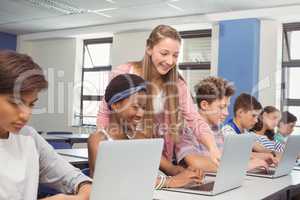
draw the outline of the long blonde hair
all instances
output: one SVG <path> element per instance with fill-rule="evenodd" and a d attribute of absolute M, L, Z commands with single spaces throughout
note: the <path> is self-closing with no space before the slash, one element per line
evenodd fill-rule
<path fill-rule="evenodd" d="M 182 124 L 180 114 L 178 107 L 179 103 L 178 94 L 177 82 L 179 77 L 177 70 L 177 66 L 174 66 L 167 74 L 162 76 L 163 84 L 163 90 L 167 98 L 165 107 L 167 110 L 167 114 L 165 111 L 164 116 L 167 115 L 169 120 L 168 127 L 168 133 L 172 135 L 173 139 L 177 140 L 177 137 L 179 129 L 178 125 Z M 175 29 L 170 26 L 166 25 L 159 25 L 153 29 L 146 43 L 146 50 L 149 48 L 151 49 L 161 41 L 167 38 L 172 39 L 181 43 L 181 38 L 179 34 Z M 147 92 L 150 98 L 147 98 L 146 111 L 144 117 L 145 134 L 149 137 L 155 137 L 155 132 L 153 106 L 153 102 L 152 97 L 153 89 L 152 84 L 148 84 Z M 154 66 L 150 55 L 145 52 L 143 60 L 140 64 L 142 65 L 144 79 L 151 83 Z"/>

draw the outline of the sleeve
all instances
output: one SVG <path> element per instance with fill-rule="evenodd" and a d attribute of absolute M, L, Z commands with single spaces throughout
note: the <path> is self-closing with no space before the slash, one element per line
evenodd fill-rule
<path fill-rule="evenodd" d="M 105 128 L 107 127 L 109 123 L 109 119 L 110 111 L 106 102 L 104 101 L 106 100 L 102 100 L 100 103 L 100 104 L 97 116 L 97 128 Z M 111 71 L 109 79 L 110 80 L 112 79 L 118 75 L 122 74 L 127 73 L 130 71 L 131 66 L 129 64 L 125 64 L 117 67 L 117 68 L 112 71 Z"/>
<path fill-rule="evenodd" d="M 79 184 L 85 181 L 92 181 L 90 178 L 82 174 L 80 170 L 74 167 L 57 154 L 53 148 L 33 129 L 33 135 L 39 155 L 39 165 L 40 177 L 39 175 L 40 182 L 53 188 L 64 193 L 70 193 L 74 194 Z"/>
<path fill-rule="evenodd" d="M 200 115 L 197 110 L 197 108 L 192 99 L 192 97 L 186 84 L 182 79 L 179 79 L 178 85 L 179 101 L 179 108 L 183 116 L 183 117 L 189 128 L 191 128 L 197 139 L 204 137 L 208 134 L 212 135 L 213 133 L 210 127 L 209 126 Z"/>
<path fill-rule="evenodd" d="M 177 142 L 175 148 L 176 160 L 178 164 L 188 155 L 195 154 L 204 155 L 205 153 L 205 151 L 198 142 L 197 140 L 190 129 L 184 129 L 183 134 L 180 134 L 180 139 L 178 143 Z"/>

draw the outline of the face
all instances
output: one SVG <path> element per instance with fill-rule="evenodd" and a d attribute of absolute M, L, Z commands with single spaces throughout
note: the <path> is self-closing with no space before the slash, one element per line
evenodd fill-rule
<path fill-rule="evenodd" d="M 37 101 L 38 93 L 37 91 L 33 92 L 32 92 L 21 95 L 21 99 L 19 100 L 15 99 L 13 95 L 0 95 L 0 127 L 3 131 L 8 132 L 15 133 L 19 132 L 22 127 L 28 122 L 31 116 L 33 107 L 35 102 Z"/>
<path fill-rule="evenodd" d="M 160 75 L 164 75 L 168 73 L 173 67 L 175 67 L 177 62 L 180 48 L 180 42 L 176 40 L 169 38 L 165 38 L 158 43 L 152 48 L 148 48 L 147 51 L 148 55 L 150 55 L 153 63 L 156 70 Z"/>
<path fill-rule="evenodd" d="M 261 110 L 250 110 L 246 111 L 242 109 L 239 109 L 237 112 L 237 118 L 240 122 L 241 128 L 245 129 L 249 129 L 253 128 L 256 123 L 257 123 L 259 114 L 260 114 Z"/>
<path fill-rule="evenodd" d="M 122 123 L 126 123 L 128 128 L 132 130 L 136 130 L 137 125 L 142 121 L 144 114 L 144 113 L 146 106 L 146 93 L 144 92 L 140 92 L 132 95 L 128 98 L 114 104 L 112 106 L 113 111 L 116 113 L 118 118 Z"/>
<path fill-rule="evenodd" d="M 272 130 L 278 125 L 280 118 L 281 117 L 279 112 L 274 112 L 268 113 L 264 112 L 262 118 L 263 116 L 263 122 L 267 129 Z"/>
<path fill-rule="evenodd" d="M 294 130 L 294 128 L 296 124 L 296 122 L 286 123 L 280 122 L 279 125 L 279 131 L 282 136 L 286 136 L 285 137 L 290 135 Z"/>
<path fill-rule="evenodd" d="M 223 97 L 222 99 L 218 99 L 210 103 L 209 103 L 206 101 L 202 101 L 200 102 L 201 106 L 201 112 L 206 119 L 210 125 L 217 126 L 221 125 L 229 114 L 228 109 L 230 102 L 230 97 Z"/>

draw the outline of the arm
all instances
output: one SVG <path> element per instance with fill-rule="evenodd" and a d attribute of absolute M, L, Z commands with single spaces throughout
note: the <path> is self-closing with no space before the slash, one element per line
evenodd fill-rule
<path fill-rule="evenodd" d="M 178 84 L 179 98 L 179 108 L 183 115 L 184 120 L 186 121 L 188 125 L 193 131 L 198 141 L 202 144 L 209 150 L 212 159 L 217 165 L 219 162 L 220 156 L 220 152 L 217 147 L 212 131 L 208 124 L 203 120 L 198 112 L 187 87 L 184 81 L 180 79 Z"/>
<path fill-rule="evenodd" d="M 183 171 L 184 171 L 184 168 L 180 166 L 173 165 L 172 163 L 163 156 L 162 157 L 160 163 L 160 170 L 162 171 L 166 174 L 172 176 L 174 176 L 178 174 Z"/>
<path fill-rule="evenodd" d="M 204 156 L 197 154 L 190 154 L 185 157 L 184 160 L 185 161 L 187 165 L 193 168 L 200 169 L 207 172 L 216 172 L 218 167 L 216 166 L 218 165 L 214 164 L 210 158 L 206 156 Z"/>
<path fill-rule="evenodd" d="M 80 170 L 74 167 L 57 154 L 54 150 L 40 135 L 36 133 L 36 131 L 32 129 L 33 135 L 35 142 L 37 150 L 39 154 L 40 175 L 39 176 L 40 182 L 58 190 L 64 193 L 75 194 L 78 187 L 80 183 L 88 181 L 92 180 L 83 174 L 82 174 Z"/>
<path fill-rule="evenodd" d="M 88 157 L 90 173 L 90 177 L 93 177 L 94 175 L 94 171 L 96 160 L 98 150 L 100 141 L 101 141 L 101 137 L 100 133 L 94 132 L 96 133 L 91 134 L 88 140 Z"/>

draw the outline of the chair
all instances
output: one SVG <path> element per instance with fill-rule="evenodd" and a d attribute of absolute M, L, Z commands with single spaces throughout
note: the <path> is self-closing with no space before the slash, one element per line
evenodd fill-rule
<path fill-rule="evenodd" d="M 55 149 L 71 149 L 72 147 L 72 146 L 71 142 L 63 141 L 48 141 L 49 144 Z M 46 133 L 48 134 L 47 135 L 70 135 L 74 134 L 72 132 L 60 131 L 51 131 Z"/>
<path fill-rule="evenodd" d="M 48 134 L 46 135 L 55 135 L 66 134 L 70 135 L 74 133 L 66 131 L 51 131 L 46 133 Z"/>

